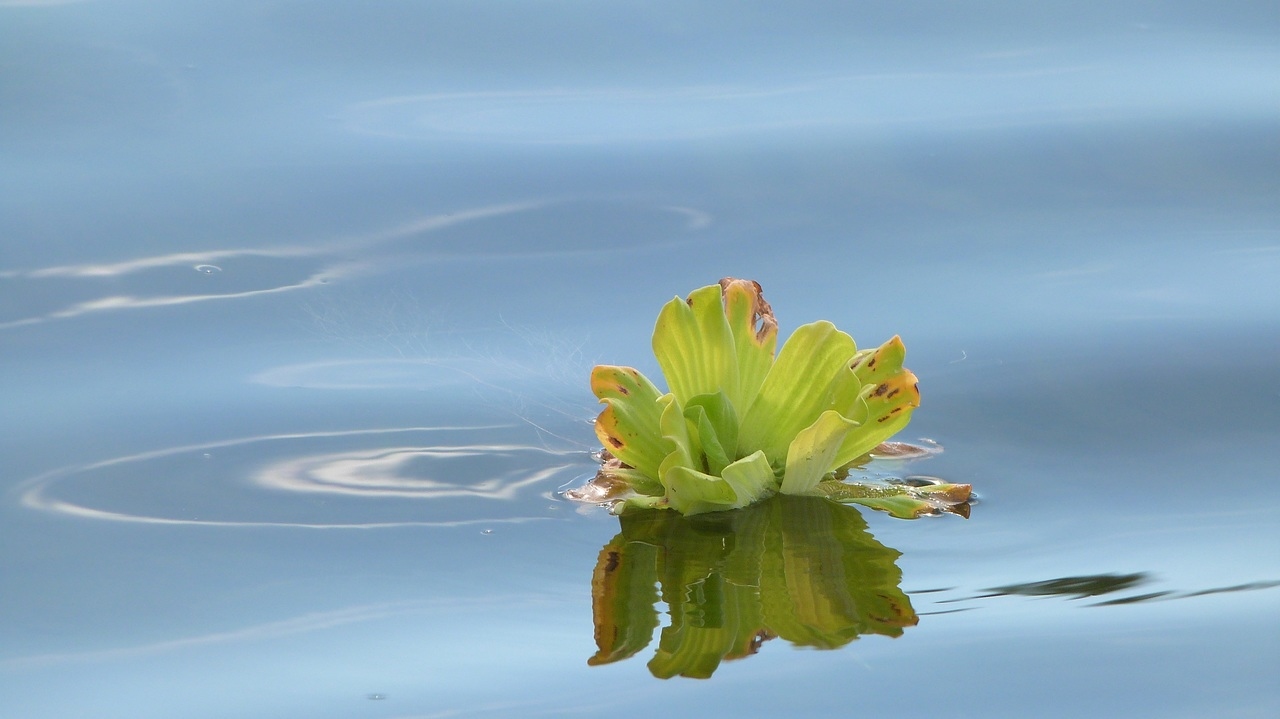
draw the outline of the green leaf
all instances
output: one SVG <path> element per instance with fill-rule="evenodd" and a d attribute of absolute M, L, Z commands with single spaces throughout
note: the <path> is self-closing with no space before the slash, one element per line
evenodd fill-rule
<path fill-rule="evenodd" d="M 613 503 L 610 507 L 610 514 L 628 516 L 642 511 L 669 509 L 668 501 L 665 494 L 658 496 L 635 496 Z"/>
<path fill-rule="evenodd" d="M 699 452 L 692 457 L 695 466 L 704 472 L 717 475 L 732 461 L 729 452 L 724 447 L 704 408 L 700 406 L 686 407 L 684 412 L 692 445 L 698 448 Z"/>
<path fill-rule="evenodd" d="M 718 474 L 735 459 L 738 429 L 736 412 L 723 391 L 715 394 L 699 395 L 690 399 L 684 410 L 684 415 L 697 434 L 697 443 L 707 461 L 703 470 L 713 474 Z M 695 464 L 699 458 L 694 457 Z"/>
<path fill-rule="evenodd" d="M 694 445 L 694 439 L 689 432 L 688 420 L 684 416 L 682 405 L 671 392 L 658 399 L 657 404 L 662 408 L 659 420 L 659 428 L 666 452 L 657 469 L 657 475 L 666 487 L 665 474 L 673 466 L 695 467 L 694 456 L 700 453 L 700 448 Z"/>
<path fill-rule="evenodd" d="M 733 488 L 736 496 L 735 503 L 736 507 L 745 507 L 772 494 L 777 488 L 777 480 L 767 458 L 761 450 L 731 464 L 725 468 L 721 475 L 726 482 Z"/>
<path fill-rule="evenodd" d="M 677 297 L 662 307 L 653 335 L 653 350 L 671 391 L 682 404 L 700 394 L 714 394 L 725 388 L 737 388 L 736 352 L 732 335 L 724 312 L 721 288 L 716 284 L 690 292 L 687 302 Z"/>
<path fill-rule="evenodd" d="M 736 493 L 732 486 L 723 478 L 714 476 L 683 466 L 676 465 L 667 469 L 663 479 L 667 489 L 667 498 L 669 506 L 685 515 L 692 515 L 735 508 L 739 506 Z"/>
<path fill-rule="evenodd" d="M 783 466 L 790 443 L 800 431 L 814 423 L 823 412 L 843 400 L 848 401 L 850 392 L 856 392 L 858 386 L 847 364 L 856 352 L 856 345 L 851 337 L 835 328 L 830 322 L 820 321 L 799 327 L 782 347 L 776 361 L 767 375 L 755 400 L 745 414 L 739 436 L 739 445 L 742 450 L 763 449 L 774 466 Z"/>
<path fill-rule="evenodd" d="M 888 513 L 898 518 L 911 519 L 941 511 L 947 511 L 967 516 L 967 503 L 971 494 L 971 485 L 942 483 L 917 487 L 901 484 L 891 484 L 848 482 L 829 480 L 818 483 L 816 493 L 838 502 L 859 504 Z"/>
<path fill-rule="evenodd" d="M 906 495 L 874 498 L 873 497 L 851 498 L 843 501 L 858 504 L 887 513 L 897 518 L 904 519 L 914 519 L 926 515 L 935 513 L 937 509 L 926 501 Z"/>
<path fill-rule="evenodd" d="M 665 405 L 660 420 L 662 434 L 671 449 L 658 468 L 659 478 L 666 491 L 666 505 L 686 515 L 696 514 L 730 508 L 734 505 L 736 495 L 731 487 L 721 478 L 698 470 L 703 452 L 689 429 L 689 423 L 682 410 L 680 401 L 671 394 L 659 398 L 659 403 Z"/>
<path fill-rule="evenodd" d="M 827 410 L 813 424 L 801 431 L 789 445 L 784 476 L 780 491 L 785 494 L 809 494 L 823 478 L 839 466 L 834 462 L 845 436 L 858 427 L 857 423 L 847 419 L 834 410 Z"/>
<path fill-rule="evenodd" d="M 668 452 L 662 441 L 659 421 L 663 407 L 657 402 L 660 395 L 656 387 L 637 370 L 627 367 L 602 365 L 594 368 L 591 374 L 591 388 L 596 397 L 607 406 L 597 419 L 595 425 L 596 434 L 604 447 L 626 464 L 656 479 L 659 465 Z"/>

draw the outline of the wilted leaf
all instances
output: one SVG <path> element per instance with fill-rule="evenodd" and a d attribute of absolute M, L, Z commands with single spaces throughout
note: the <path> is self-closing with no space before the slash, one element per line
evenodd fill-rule
<path fill-rule="evenodd" d="M 760 285 L 754 281 L 727 278 L 720 281 L 724 297 L 725 312 L 733 337 L 736 353 L 738 371 L 736 385 L 725 387 L 734 406 L 745 412 L 754 400 L 764 379 L 773 363 L 777 342 L 777 324 L 770 306 L 764 299 Z"/>

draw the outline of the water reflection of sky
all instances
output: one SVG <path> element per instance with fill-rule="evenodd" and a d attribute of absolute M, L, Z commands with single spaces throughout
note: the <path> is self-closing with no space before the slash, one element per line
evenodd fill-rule
<path fill-rule="evenodd" d="M 925 716 L 1264 716 L 1275 714 L 1277 532 L 1265 500 L 1277 466 L 1279 222 L 1277 16 L 1269 3 L 1098 3 L 1062 9 L 1013 3 L 611 5 L 234 2 L 208 6 L 0 0 L 0 585 L 0 714 L 7 716 L 497 716 L 584 711 L 634 717 L 672 706 L 710 716 L 849 712 Z M 594 362 L 631 363 L 651 373 L 648 332 L 661 302 L 729 274 L 761 280 L 784 328 L 828 318 L 868 345 L 900 332 L 925 399 L 908 435 L 937 439 L 946 449 L 910 470 L 974 484 L 982 499 L 971 520 L 903 522 L 867 516 L 874 540 L 894 549 L 920 624 L 900 638 L 867 637 L 837 652 L 797 651 L 769 642 L 749 661 L 727 662 L 710 682 L 655 682 L 639 662 L 592 667 L 591 568 L 618 521 L 550 498 L 589 465 L 591 401 L 584 378 Z M 1083 599 L 992 590 L 1104 575 L 1141 577 L 1126 589 Z"/>

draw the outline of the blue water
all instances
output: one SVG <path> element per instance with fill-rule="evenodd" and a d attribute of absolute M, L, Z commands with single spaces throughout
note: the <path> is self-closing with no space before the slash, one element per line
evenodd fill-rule
<path fill-rule="evenodd" d="M 1015 3 L 746 4 L 73 2 L 0 1 L 0 715 L 8 717 L 384 717 L 697 714 L 701 716 L 879 714 L 928 717 L 1265 717 L 1280 714 L 1280 532 L 1270 499 L 1280 456 L 1280 15 L 1271 3 L 1091 3 L 1068 10 Z M 723 663 L 710 679 L 655 679 L 646 667 L 658 640 L 630 659 L 593 668 L 592 572 L 620 520 L 558 496 L 593 473 L 591 365 L 629 364 L 657 377 L 648 338 L 661 303 L 729 275 L 760 280 L 785 335 L 801 323 L 828 318 L 868 347 L 900 333 L 924 400 L 902 440 L 935 439 L 945 451 L 891 470 L 972 483 L 981 498 L 971 516 L 902 521 L 864 511 L 867 531 L 892 552 L 918 621 L 897 638 L 869 635 L 827 652 L 767 640 L 757 655 Z"/>

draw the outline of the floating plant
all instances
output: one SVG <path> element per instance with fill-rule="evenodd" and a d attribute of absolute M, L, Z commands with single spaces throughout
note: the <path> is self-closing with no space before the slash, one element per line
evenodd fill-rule
<path fill-rule="evenodd" d="M 970 485 L 944 483 L 889 483 L 855 479 L 851 471 L 867 463 L 881 443 L 906 426 L 920 398 L 915 375 L 902 366 L 906 348 L 897 335 L 876 349 L 859 350 L 853 338 L 825 320 L 803 325 L 778 349 L 778 325 L 758 282 L 728 278 L 668 302 L 661 310 L 653 335 L 653 350 L 670 390 L 665 393 L 633 367 L 601 365 L 591 371 L 591 389 L 606 407 L 594 424 L 605 451 L 599 472 L 587 486 L 569 493 L 572 498 L 607 502 L 616 514 L 645 508 L 672 509 L 687 515 L 742 508 L 775 494 L 810 495 L 863 505 L 907 519 L 943 511 L 966 512 Z"/>

